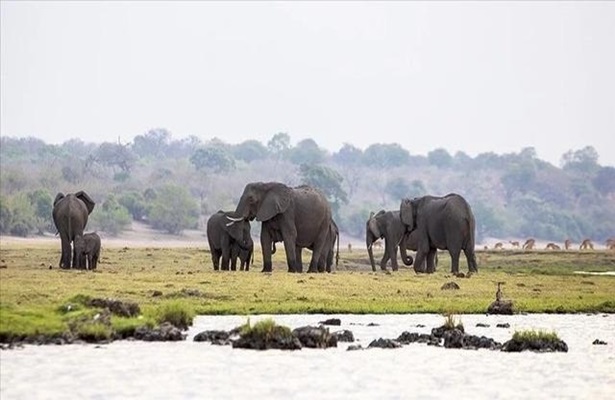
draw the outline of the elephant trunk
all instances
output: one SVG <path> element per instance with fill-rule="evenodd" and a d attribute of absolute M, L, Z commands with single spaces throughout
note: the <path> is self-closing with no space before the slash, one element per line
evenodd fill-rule
<path fill-rule="evenodd" d="M 366 233 L 366 244 L 369 257 L 372 268 L 372 271 L 376 272 L 376 267 L 373 254 L 373 243 L 377 240 L 372 233 L 368 229 Z"/>
<path fill-rule="evenodd" d="M 411 266 L 413 263 L 413 257 L 407 254 L 406 237 L 408 235 L 404 235 L 400 243 L 400 253 L 402 261 L 406 266 Z"/>

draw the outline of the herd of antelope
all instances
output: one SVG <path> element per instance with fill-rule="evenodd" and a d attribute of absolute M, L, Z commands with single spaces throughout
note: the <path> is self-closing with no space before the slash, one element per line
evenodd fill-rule
<path fill-rule="evenodd" d="M 512 249 L 534 250 L 537 249 L 536 244 L 536 239 L 530 238 L 525 241 L 522 247 L 518 241 L 508 241 Z M 594 245 L 590 239 L 587 238 L 583 240 L 579 246 L 579 250 L 594 250 Z M 615 238 L 610 238 L 605 241 L 605 246 L 607 250 L 615 250 Z M 560 250 L 563 248 L 556 243 L 550 242 L 543 248 L 546 250 Z M 576 247 L 570 239 L 566 239 L 563 244 L 564 250 L 572 250 Z M 504 243 L 498 241 L 493 247 L 494 250 L 504 250 Z M 489 246 L 484 246 L 484 250 L 489 250 Z"/>

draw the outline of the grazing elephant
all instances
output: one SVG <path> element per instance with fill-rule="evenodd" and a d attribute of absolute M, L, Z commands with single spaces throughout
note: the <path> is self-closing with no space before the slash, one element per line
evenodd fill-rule
<path fill-rule="evenodd" d="M 389 260 L 391 261 L 391 267 L 393 271 L 398 271 L 397 258 L 398 248 L 403 240 L 407 229 L 401 220 L 399 211 L 388 211 L 382 210 L 375 214 L 372 212 L 366 224 L 366 244 L 372 270 L 376 272 L 376 268 L 373 253 L 373 246 L 375 242 L 384 237 L 385 247 L 384 254 L 380 263 L 380 268 L 386 271 L 386 265 Z M 406 250 L 407 246 L 401 246 L 401 253 L 404 264 L 409 266 L 413 264 L 413 258 L 407 255 Z"/>
<path fill-rule="evenodd" d="M 62 252 L 59 265 L 62 269 L 78 268 L 85 269 L 85 260 L 73 248 L 71 256 L 71 245 L 77 237 L 81 237 L 88 221 L 88 217 L 94 209 L 95 203 L 84 190 L 76 193 L 64 195 L 63 193 L 58 193 L 54 201 L 52 213 L 53 220 L 61 239 L 61 246 Z"/>
<path fill-rule="evenodd" d="M 76 237 L 74 241 L 74 245 L 76 253 L 85 261 L 87 261 L 87 269 L 94 270 L 97 268 L 97 264 L 99 259 L 101 247 L 101 239 L 99 235 L 95 232 L 89 233 Z"/>
<path fill-rule="evenodd" d="M 230 221 L 226 218 L 231 214 L 220 210 L 209 218 L 207 222 L 206 232 L 213 263 L 214 270 L 229 270 L 229 262 L 231 270 L 236 270 L 236 264 L 237 258 L 243 250 L 250 252 L 250 243 L 252 243 L 252 252 L 253 250 L 253 244 L 250 233 L 250 223 L 247 221 Z M 239 248 L 233 251 L 234 246 Z M 222 262 L 220 266 L 220 258 L 222 258 Z"/>
<path fill-rule="evenodd" d="M 262 222 L 261 237 L 261 246 L 263 253 L 263 272 L 272 272 L 272 248 L 275 241 L 282 239 L 285 248 L 288 268 L 288 272 L 302 272 L 302 267 L 298 260 L 296 248 L 312 248 L 312 256 L 308 272 L 317 272 L 319 260 L 323 251 L 327 251 L 327 241 L 331 218 L 331 208 L 325 196 L 317 189 L 304 185 L 293 188 L 277 182 L 254 182 L 246 185 L 233 217 L 227 216 L 229 220 L 235 221 L 255 219 Z"/>
<path fill-rule="evenodd" d="M 461 250 L 466 254 L 469 272 L 477 272 L 477 265 L 474 251 L 475 241 L 475 220 L 471 208 L 465 199 L 457 194 L 452 193 L 443 197 L 427 196 L 411 199 L 402 199 L 400 207 L 400 217 L 410 233 L 417 231 L 417 251 L 415 263 L 415 271 L 419 272 L 417 267 L 422 265 L 423 261 L 427 256 L 427 272 L 433 272 L 435 268 L 435 254 L 437 249 L 448 250 L 451 257 L 451 273 L 459 274 L 459 258 Z"/>

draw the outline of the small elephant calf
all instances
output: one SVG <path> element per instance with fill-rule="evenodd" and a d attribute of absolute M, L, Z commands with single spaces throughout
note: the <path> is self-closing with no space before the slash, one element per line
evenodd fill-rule
<path fill-rule="evenodd" d="M 87 269 L 94 270 L 97 268 L 97 264 L 100 256 L 101 244 L 101 240 L 99 235 L 96 232 L 84 234 L 81 238 L 75 238 L 75 249 L 78 254 L 79 258 L 87 262 Z"/>

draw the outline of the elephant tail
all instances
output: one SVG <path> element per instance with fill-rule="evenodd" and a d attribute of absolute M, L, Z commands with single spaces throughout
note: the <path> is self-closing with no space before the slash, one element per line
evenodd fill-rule
<path fill-rule="evenodd" d="M 339 261 L 339 246 L 340 238 L 339 231 L 336 236 L 337 244 L 336 255 L 335 264 L 337 268 Z"/>

